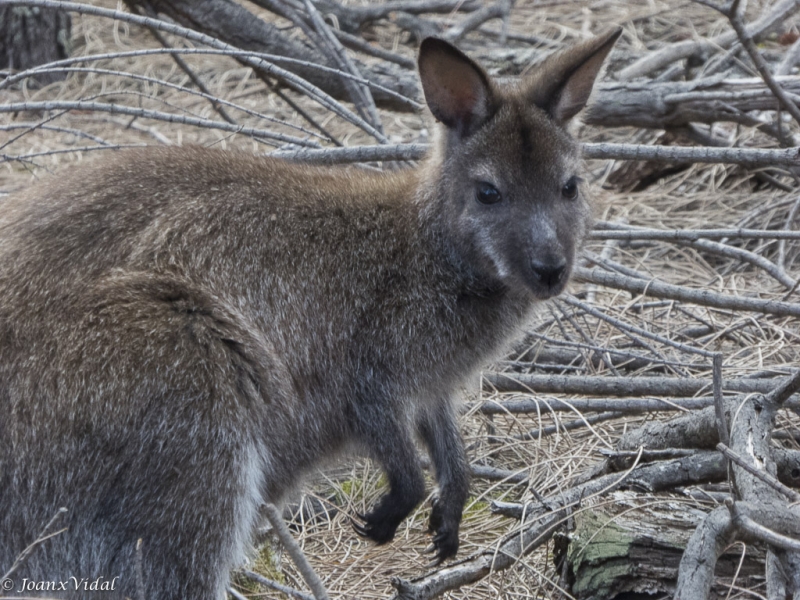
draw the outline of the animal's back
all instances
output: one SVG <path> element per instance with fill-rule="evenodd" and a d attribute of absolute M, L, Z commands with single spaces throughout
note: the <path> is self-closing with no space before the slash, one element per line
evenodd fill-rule
<path fill-rule="evenodd" d="M 3 206 L 0 243 L 0 407 L 0 516 L 0 565 L 9 565 L 62 504 L 70 510 L 63 522 L 80 531 L 92 531 L 96 545 L 70 546 L 67 534 L 31 560 L 30 577 L 108 576 L 109 570 L 129 571 L 134 543 L 157 527 L 170 528 L 155 515 L 182 512 L 198 519 L 196 530 L 240 529 L 244 538 L 254 516 L 237 525 L 232 515 L 252 508 L 228 507 L 228 522 L 214 527 L 202 520 L 219 506 L 185 512 L 185 500 L 169 497 L 170 477 L 215 477 L 209 485 L 249 487 L 255 498 L 281 493 L 321 452 L 342 443 L 347 435 L 341 419 L 341 388 L 348 385 L 346 363 L 337 382 L 331 362 L 347 362 L 348 343 L 357 327 L 375 326 L 370 317 L 394 270 L 392 260 L 375 260 L 376 246 L 404 265 L 416 231 L 410 194 L 414 182 L 404 175 L 352 178 L 347 172 L 296 166 L 272 160 L 193 148 L 127 153 L 41 186 Z M 251 464 L 235 477 L 214 465 L 197 464 L 210 450 L 209 463 L 248 454 L 271 464 Z M 114 537 L 120 548 L 110 549 L 104 541 L 110 527 L 129 532 Z M 190 552 L 192 541 L 175 539 L 176 557 Z M 241 392 L 226 387 L 245 387 L 251 405 L 241 405 Z M 375 231 L 397 232 L 393 239 L 374 239 Z M 229 562 L 235 550 L 222 549 Z M 269 447 L 254 433 L 261 429 Z"/>

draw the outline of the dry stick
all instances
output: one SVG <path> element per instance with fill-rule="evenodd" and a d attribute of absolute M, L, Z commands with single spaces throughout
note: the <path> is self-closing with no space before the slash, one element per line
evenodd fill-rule
<path fill-rule="evenodd" d="M 314 596 L 305 593 L 273 580 L 246 569 L 237 571 L 249 579 L 250 579 L 266 587 L 270 588 L 288 596 L 291 598 L 296 598 L 299 600 L 314 600 Z"/>
<path fill-rule="evenodd" d="M 753 537 L 762 541 L 777 549 L 786 550 L 794 552 L 800 552 L 800 541 L 777 533 L 770 529 L 745 516 L 740 515 L 734 518 L 734 526 Z M 730 501 L 730 508 L 734 511 L 736 505 Z"/>
<path fill-rule="evenodd" d="M 52 67 L 46 66 L 35 69 L 37 73 L 59 72 L 76 73 L 87 73 L 109 75 L 134 80 L 143 81 L 207 99 L 211 103 L 222 107 L 227 106 L 259 119 L 263 120 L 296 130 L 319 139 L 324 139 L 317 134 L 305 128 L 251 109 L 239 104 L 234 103 L 206 93 L 206 92 L 193 90 L 184 86 L 160 79 L 128 72 L 109 69 L 82 67 Z M 234 120 L 227 120 L 231 124 L 239 126 Z M 170 52 L 174 57 L 178 54 Z"/>
<path fill-rule="evenodd" d="M 595 353 L 603 353 L 619 357 L 634 369 L 650 366 L 655 363 L 667 366 L 682 367 L 696 367 L 696 363 L 687 363 L 678 361 L 666 360 L 657 356 L 647 356 L 606 346 L 599 346 L 595 344 L 586 344 L 554 338 L 533 332 L 529 334 L 532 338 L 540 339 L 548 345 L 557 346 L 563 346 L 589 350 Z M 566 366 L 571 364 L 576 360 L 583 360 L 585 356 L 581 353 L 571 353 L 563 351 L 559 348 L 540 348 L 535 351 L 535 355 Z M 517 350 L 525 354 L 528 350 L 518 346 Z"/>
<path fill-rule="evenodd" d="M 105 145 L 77 147 L 31 153 L 20 155 L 11 155 L 0 153 L 0 159 L 7 162 L 16 161 L 27 161 L 34 158 L 59 154 L 66 154 L 74 152 L 86 152 L 102 150 L 117 150 L 125 148 L 139 148 L 146 147 L 146 144 L 122 144 L 118 145 Z"/>
<path fill-rule="evenodd" d="M 76 63 L 110 59 L 161 54 L 181 55 L 186 54 L 211 54 L 235 57 L 252 56 L 269 60 L 273 59 L 277 61 L 306 63 L 302 61 L 294 61 L 286 57 L 245 51 L 221 50 L 202 48 L 163 48 L 122 52 L 106 53 L 67 59 L 53 62 L 11 75 L 0 83 L 0 90 L 13 83 L 41 72 Z M 341 146 L 337 139 L 292 99 L 288 97 L 265 78 L 265 82 L 270 89 L 310 124 L 318 130 L 328 139 Z M 260 114 L 245 108 L 212 96 L 212 101 L 229 105 L 251 114 Z M 301 127 L 265 115 L 261 117 L 271 121 L 279 122 L 286 126 L 303 131 L 308 131 Z M 314 65 L 315 68 L 322 70 L 331 70 L 321 65 Z M 197 93 L 182 87 L 189 93 Z M 344 78 L 351 75 L 340 73 Z M 388 93 L 394 93 L 387 89 Z"/>
<path fill-rule="evenodd" d="M 713 353 L 677 342 L 663 336 L 658 335 L 636 326 L 624 322 L 608 315 L 584 303 L 570 295 L 566 295 L 561 300 L 566 303 L 576 307 L 593 316 L 610 324 L 620 330 L 627 333 L 632 333 L 646 338 L 675 348 L 687 353 L 694 354 L 705 357 L 714 357 Z"/>
<path fill-rule="evenodd" d="M 234 125 L 224 122 L 152 110 L 136 108 L 117 104 L 87 101 L 45 101 L 41 102 L 23 102 L 0 105 L 0 113 L 61 110 L 82 110 L 104 112 L 134 116 L 168 122 L 220 130 L 280 141 L 286 143 L 302 145 L 311 145 L 315 143 L 301 138 L 277 133 L 264 129 Z"/>
<path fill-rule="evenodd" d="M 186 62 L 181 55 L 176 53 L 172 55 L 173 60 L 178 66 L 190 79 L 199 90 L 208 97 L 211 104 L 215 111 L 226 121 L 232 124 L 236 124 L 236 122 L 227 112 L 213 96 L 202 80 L 197 75 Z M 147 27 L 149 31 L 164 48 L 171 48 L 170 44 L 161 32 L 151 27 Z M 146 4 L 147 16 L 156 19 L 157 15 L 148 1 Z"/>
<path fill-rule="evenodd" d="M 761 269 L 789 290 L 795 289 L 799 282 L 789 276 L 781 265 L 781 261 L 777 264 L 760 255 L 742 248 L 737 248 L 724 244 L 706 240 L 692 241 L 687 243 L 689 246 L 715 254 L 738 259 Z M 781 240 L 781 244 L 785 244 L 785 240 Z"/>
<path fill-rule="evenodd" d="M 401 66 L 408 69 L 416 69 L 416 61 L 410 58 L 394 53 L 373 45 L 359 37 L 338 29 L 334 29 L 332 33 L 346 46 L 350 48 L 361 52 Z"/>
<path fill-rule="evenodd" d="M 800 370 L 796 370 L 790 377 L 784 379 L 779 385 L 766 395 L 758 395 L 744 398 L 736 410 L 731 425 L 730 439 L 733 451 L 738 455 L 750 458 L 749 462 L 770 474 L 777 471 L 769 443 L 776 413 L 786 399 L 800 388 Z M 725 535 L 716 536 L 707 531 L 712 521 L 721 520 L 720 514 L 714 511 L 698 528 L 692 536 L 680 564 L 678 580 L 675 596 L 676 600 L 707 597 L 713 578 L 714 567 L 722 549 L 720 544 L 731 541 L 736 531 L 729 516 L 730 525 L 718 531 L 723 531 Z M 732 467 L 736 490 L 741 499 L 755 507 L 749 516 L 772 529 L 784 528 L 799 520 L 796 513 L 786 509 L 777 493 L 764 485 L 761 477 L 754 475 L 734 462 Z M 797 583 L 800 566 L 800 552 L 784 552 L 780 558 L 786 572 L 792 574 L 793 584 Z"/>
<path fill-rule="evenodd" d="M 771 73 L 768 66 L 759 52 L 753 40 L 752 35 L 748 32 L 738 9 L 740 4 L 737 0 L 733 0 L 728 10 L 719 10 L 728 17 L 730 23 L 737 35 L 740 42 L 747 52 L 765 83 L 786 110 L 790 113 L 796 122 L 800 125 L 800 110 L 793 100 L 777 82 Z"/>
<path fill-rule="evenodd" d="M 328 595 L 321 581 L 307 560 L 301 549 L 288 529 L 284 522 L 281 514 L 275 506 L 270 503 L 265 503 L 263 510 L 265 514 L 276 533 L 280 541 L 291 557 L 305 581 L 311 590 L 316 600 L 328 600 Z"/>
<path fill-rule="evenodd" d="M 709 597 L 713 576 L 714 566 L 725 548 L 735 541 L 735 531 L 728 508 L 723 506 L 715 509 L 708 514 L 690 537 L 679 566 L 678 578 L 674 600 L 703 600 Z M 711 564 L 711 569 L 705 566 Z"/>
<path fill-rule="evenodd" d="M 594 283 L 615 289 L 625 290 L 631 293 L 686 302 L 714 308 L 738 311 L 750 311 L 779 316 L 789 316 L 800 317 L 800 304 L 771 300 L 764 300 L 721 294 L 705 290 L 698 290 L 677 285 L 670 284 L 654 279 L 647 281 L 605 271 L 597 268 L 589 269 L 577 267 L 575 271 L 575 277 L 589 283 Z"/>
<path fill-rule="evenodd" d="M 573 316 L 565 311 L 563 307 L 558 303 L 558 307 L 565 319 L 567 320 L 583 339 L 585 344 L 589 345 L 592 340 L 590 336 L 585 331 L 577 322 Z M 601 350 L 595 352 L 606 367 L 614 376 L 619 376 L 620 374 L 614 365 L 608 353 Z"/>
<path fill-rule="evenodd" d="M 763 481 L 765 483 L 794 502 L 800 502 L 800 493 L 792 489 L 780 482 L 777 478 L 765 471 L 754 467 L 737 453 L 731 449 L 724 443 L 719 443 L 716 447 L 724 456 Z"/>
<path fill-rule="evenodd" d="M 231 587 L 229 586 L 226 591 L 228 595 L 232 596 L 235 600 L 248 600 L 247 597 L 246 597 Z"/>
<path fill-rule="evenodd" d="M 793 223 L 800 207 L 800 196 L 795 201 L 787 216 L 784 226 L 784 230 L 792 231 L 792 223 Z M 779 240 L 778 252 L 777 267 L 785 272 L 786 244 L 785 240 Z"/>
<path fill-rule="evenodd" d="M 0 582 L 7 580 L 15 571 L 22 564 L 38 545 L 49 539 L 66 531 L 66 528 L 52 533 L 48 533 L 58 519 L 68 512 L 66 507 L 60 507 L 44 527 L 36 539 L 19 554 L 9 569 L 4 575 L 0 576 Z"/>
<path fill-rule="evenodd" d="M 608 158 L 628 160 L 640 160 L 670 162 L 727 163 L 754 166 L 800 166 L 800 155 L 797 148 L 781 149 L 772 149 L 701 147 L 662 146 L 627 144 L 596 143 L 598 144 L 583 144 L 583 157 L 591 159 L 604 159 Z"/>
<path fill-rule="evenodd" d="M 318 49 L 322 51 L 328 50 L 342 71 L 348 72 L 361 79 L 365 79 L 348 55 L 345 49 L 310 0 L 305 0 L 305 9 L 316 31 L 323 46 Z M 351 93 L 352 100 L 362 117 L 368 118 L 373 126 L 379 131 L 383 133 L 380 117 L 369 87 L 349 79 L 344 79 Z"/>
<path fill-rule="evenodd" d="M 266 578 L 259 574 L 249 570 L 243 569 L 244 570 L 237 571 L 249 579 L 269 588 L 273 589 L 290 597 L 300 600 L 314 600 L 314 597 L 310 595 L 267 578 Z"/>
<path fill-rule="evenodd" d="M 222 50 L 242 53 L 241 61 L 252 67 L 262 70 L 292 87 L 371 135 L 380 141 L 384 141 L 384 136 L 373 127 L 322 90 L 302 78 L 263 59 L 253 57 L 253 53 L 249 53 L 207 35 L 171 23 L 119 11 L 106 9 L 84 4 L 59 0 L 0 0 L 0 6 L 6 5 L 35 6 L 85 14 L 128 22 L 146 27 L 150 27 L 176 35 Z M 0 83 L 0 90 L 7 84 L 8 78 Z"/>
<path fill-rule="evenodd" d="M 735 42 L 737 37 L 734 31 L 730 31 L 710 40 L 691 40 L 675 43 L 647 55 L 620 71 L 617 76 L 620 81 L 627 81 L 634 78 L 643 76 L 677 61 L 686 58 L 699 51 L 707 48 L 713 51 L 728 47 Z M 794 12 L 800 8 L 800 3 L 796 0 L 782 0 L 773 7 L 771 11 L 747 26 L 749 34 L 753 37 L 759 37 L 774 27 L 782 23 Z"/>
<path fill-rule="evenodd" d="M 500 18 L 506 18 L 514 4 L 516 0 L 498 0 L 494 3 L 484 7 L 468 16 L 460 23 L 450 28 L 444 35 L 445 39 L 454 42 L 459 40 L 472 30 L 476 29 L 491 19 Z"/>
<path fill-rule="evenodd" d="M 714 404 L 713 396 L 703 396 L 701 397 L 672 397 L 668 399 L 656 398 L 616 398 L 598 397 L 578 398 L 567 401 L 552 397 L 502 401 L 488 400 L 481 404 L 479 411 L 483 414 L 492 415 L 538 414 L 544 404 L 548 412 L 590 412 L 594 411 L 615 412 L 625 414 L 638 414 L 650 412 L 687 412 L 712 408 Z M 793 400 L 787 402 L 786 406 L 795 409 L 800 408 L 800 400 Z M 531 389 L 527 387 L 527 393 L 531 394 Z"/>
<path fill-rule="evenodd" d="M 629 241 L 696 241 L 702 239 L 780 239 L 800 240 L 800 231 L 751 229 L 742 228 L 728 229 L 702 229 L 662 230 L 618 224 L 606 221 L 595 221 L 595 228 L 589 236 L 594 239 L 613 239 Z"/>
<path fill-rule="evenodd" d="M 531 429 L 525 433 L 511 436 L 512 439 L 522 441 L 533 440 L 540 439 L 547 436 L 577 429 L 622 417 L 626 413 L 618 411 L 606 411 L 593 416 L 583 417 L 567 422 L 562 422 L 549 426 Z M 497 436 L 489 439 L 499 442 L 504 441 L 504 437 Z"/>
<path fill-rule="evenodd" d="M 659 396 L 672 397 L 691 397 L 697 394 L 713 390 L 713 381 L 709 379 L 696 379 L 658 376 L 626 377 L 586 376 L 547 374 L 529 374 L 487 372 L 483 374 L 483 390 L 488 392 L 547 393 L 585 395 L 603 395 L 621 397 Z M 760 379 L 748 378 L 724 379 L 723 390 L 740 393 L 767 393 L 788 378 Z M 496 401 L 487 400 L 483 405 L 482 411 L 487 414 L 507 411 Z M 502 406 L 509 406 L 508 402 Z"/>
<path fill-rule="evenodd" d="M 705 147 L 672 147 L 629 144 L 593 143 L 584 143 L 582 147 L 584 157 L 596 159 L 643 160 L 669 162 L 690 162 L 739 164 L 753 167 L 766 166 L 800 166 L 800 155 L 797 148 L 781 149 L 729 148 Z M 377 146 L 362 146 L 350 148 L 338 148 L 315 150 L 281 151 L 277 156 L 311 163 L 326 164 L 335 164 L 359 162 L 414 160 L 423 159 L 430 146 L 423 144 L 388 144 Z"/>
<path fill-rule="evenodd" d="M 718 352 L 713 355 L 712 361 L 713 389 L 714 402 L 716 418 L 716 423 L 719 439 L 725 444 L 729 443 L 729 435 L 726 417 L 725 418 L 724 404 L 722 390 L 722 366 L 723 358 L 721 353 Z"/>
<path fill-rule="evenodd" d="M 271 156 L 308 163 L 329 165 L 362 162 L 405 161 L 423 159 L 431 147 L 426 144 L 388 144 L 377 146 L 358 146 L 342 148 L 335 148 L 311 151 L 301 150 L 293 150 L 272 152 Z"/>
<path fill-rule="evenodd" d="M 635 459 L 637 465 L 620 484 L 653 492 L 669 490 L 690 485 L 725 481 L 729 475 L 729 469 L 723 456 L 716 450 L 691 449 L 691 454 L 642 464 L 637 464 L 647 456 L 655 458 L 668 452 L 680 454 L 680 449 L 657 449 L 645 450 L 641 447 L 631 452 L 617 452 L 624 461 Z M 595 494 L 598 490 L 611 491 L 616 488 L 605 488 L 619 476 L 618 472 L 603 472 L 601 476 L 588 479 L 578 478 L 579 483 L 571 488 L 545 499 L 537 497 L 535 501 L 523 503 L 492 501 L 490 506 L 491 512 L 518 519 L 524 515 L 527 520 L 533 520 L 565 503 L 582 500 L 587 496 Z M 793 451 L 779 457 L 781 470 L 785 472 L 797 467 L 800 452 Z M 624 469 L 631 469 L 630 461 Z"/>
<path fill-rule="evenodd" d="M 82 137 L 96 142 L 103 145 L 111 145 L 111 143 L 104 139 L 79 129 L 57 126 L 47 125 L 41 122 L 21 122 L 3 125 L 0 125 L 0 131 L 11 131 L 17 129 L 23 129 L 27 130 L 25 134 L 32 132 L 38 129 L 70 134 L 78 137 Z M 0 148 L 4 148 L 9 143 L 4 143 Z"/>

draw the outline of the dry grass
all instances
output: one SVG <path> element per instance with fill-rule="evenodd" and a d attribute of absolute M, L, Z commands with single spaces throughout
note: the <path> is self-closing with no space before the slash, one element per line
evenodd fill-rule
<path fill-rule="evenodd" d="M 489 512 L 490 500 L 528 500 L 533 489 L 543 496 L 569 485 L 570 481 L 600 460 L 599 449 L 612 448 L 623 431 L 664 415 L 651 414 L 612 420 L 523 442 L 513 437 L 528 430 L 578 418 L 575 414 L 548 412 L 488 419 L 473 409 L 462 421 L 471 461 L 527 474 L 525 486 L 475 479 L 464 519 L 461 556 L 490 547 L 518 524 Z M 383 491 L 381 473 L 363 461 L 349 461 L 314 478 L 306 488 L 339 511 L 304 523 L 299 537 L 308 557 L 323 578 L 332 598 L 387 598 L 391 593 L 391 577 L 411 578 L 426 571 L 428 503 L 422 505 L 399 529 L 395 542 L 381 548 L 363 541 L 351 530 L 348 516 L 368 508 Z M 740 226 L 781 229 L 793 225 L 787 222 L 797 196 L 768 186 L 756 190 L 748 173 L 724 165 L 698 166 L 666 177 L 641 192 L 622 192 L 602 185 L 619 165 L 596 160 L 587 166 L 595 188 L 598 218 L 649 227 L 673 229 Z M 0 192 L 8 193 L 108 150 L 84 151 L 80 148 L 102 143 L 75 133 L 80 131 L 113 146 L 145 144 L 202 144 L 254 152 L 267 152 L 271 147 L 237 134 L 105 113 L 74 111 L 66 113 L 0 113 L 0 127 L 35 122 L 69 130 L 0 130 L 3 163 L 0 167 Z M 783 373 L 800 362 L 797 322 L 792 319 L 731 312 L 637 297 L 622 292 L 573 284 L 572 294 L 593 294 L 593 305 L 615 318 L 694 348 L 724 353 L 724 377 Z M 723 18 L 692 2 L 600 0 L 595 2 L 519 0 L 510 20 L 510 32 L 547 38 L 565 44 L 616 23 L 627 29 L 617 58 L 695 35 L 711 36 L 726 30 Z M 64 81 L 39 89 L 24 87 L 2 91 L 3 102 L 96 99 L 125 105 L 220 120 L 207 100 L 151 81 L 156 79 L 187 87 L 188 79 L 167 55 L 95 61 L 86 66 L 118 70 L 152 79 L 148 81 L 97 73 L 73 73 Z M 730 294 L 797 301 L 796 296 L 767 274 L 747 264 L 690 247 L 664 243 L 610 245 L 593 240 L 587 250 L 668 282 Z M 710 360 L 657 342 L 634 340 L 627 334 L 558 300 L 547 304 L 530 328 L 529 348 L 584 345 L 627 352 L 646 358 L 650 366 L 635 370 L 617 367 L 625 375 L 661 374 L 710 377 Z M 294 128 L 309 126 L 246 68 L 222 56 L 190 56 L 186 58 L 216 96 L 282 122 L 269 123 L 252 114 L 235 113 L 240 124 L 312 138 Z M 506 572 L 494 574 L 477 584 L 449 594 L 449 598 L 560 598 L 559 575 L 552 564 L 552 544 L 546 545 Z M 160 47 L 143 29 L 95 18 L 77 17 L 73 19 L 74 57 Z M 426 140 L 426 120 L 418 115 L 381 112 L 387 135 L 395 142 Z M 371 142 L 369 137 L 302 97 L 293 97 L 347 145 Z M 583 141 L 654 141 L 657 133 L 584 128 Z M 403 33 L 387 25 L 370 31 L 381 46 L 412 57 Z M 480 56 L 502 51 L 494 37 L 472 33 L 463 45 Z M 748 145 L 767 145 L 754 131 L 719 125 L 714 131 Z M 614 375 L 607 363 L 577 359 L 564 373 Z M 797 242 L 784 247 L 786 270 L 792 278 L 800 277 Z M 780 254 L 778 242 L 739 244 L 775 261 Z M 526 348 L 521 348 L 497 368 L 526 372 L 531 367 L 516 360 Z M 281 563 L 286 583 L 304 589 L 288 558 Z M 800 429 L 799 416 L 784 414 L 779 425 L 788 429 Z M 471 406 L 493 395 L 477 396 L 476 386 L 466 394 Z M 687 338 L 686 330 L 709 325 L 708 334 Z M 765 2 L 750 2 L 750 16 L 756 16 Z M 766 52 L 782 51 L 776 42 L 764 45 Z M 527 50 L 531 45 L 511 40 L 510 46 Z M 116 8 L 116 2 L 97 2 L 101 7 Z M 575 355 L 586 357 L 588 351 L 577 347 Z"/>

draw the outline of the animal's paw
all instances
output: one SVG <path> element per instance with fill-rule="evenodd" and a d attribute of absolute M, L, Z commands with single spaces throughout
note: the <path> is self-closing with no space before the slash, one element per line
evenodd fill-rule
<path fill-rule="evenodd" d="M 382 508 L 385 503 L 381 503 L 374 509 L 365 515 L 357 514 L 359 521 L 351 519 L 352 526 L 357 534 L 361 536 L 369 539 L 379 544 L 384 544 L 392 540 L 400 521 L 393 517 L 388 510 Z"/>
<path fill-rule="evenodd" d="M 429 533 L 433 534 L 432 544 L 425 550 L 433 555 L 432 567 L 444 561 L 455 556 L 459 546 L 459 539 L 460 509 L 456 511 L 448 511 L 446 505 L 436 496 L 432 503 L 432 510 L 429 525 Z"/>

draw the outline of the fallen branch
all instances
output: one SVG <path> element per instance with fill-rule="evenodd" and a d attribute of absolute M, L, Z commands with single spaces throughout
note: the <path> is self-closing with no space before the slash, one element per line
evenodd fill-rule
<path fill-rule="evenodd" d="M 754 167 L 761 166 L 800 166 L 800 155 L 797 148 L 781 149 L 729 148 L 705 147 L 680 147 L 601 143 L 587 143 L 582 146 L 584 158 L 593 159 L 644 160 L 671 162 L 729 163 Z M 430 147 L 424 144 L 388 144 L 380 146 L 363 146 L 314 150 L 280 151 L 272 154 L 277 157 L 319 164 L 335 164 L 359 162 L 417 160 L 423 158 Z"/>
<path fill-rule="evenodd" d="M 757 469 L 751 465 L 735 452 L 720 442 L 716 447 L 724 456 L 735 463 L 739 466 L 760 479 L 765 483 L 794 502 L 800 502 L 800 493 L 799 493 L 784 485 L 775 477 L 765 471 Z"/>
<path fill-rule="evenodd" d="M 652 491 L 707 481 L 709 474 L 725 471 L 725 461 L 718 452 L 705 452 L 689 457 L 643 466 L 622 475 L 616 473 L 598 478 L 555 495 L 528 507 L 520 507 L 520 515 L 526 517 L 522 529 L 511 533 L 495 548 L 489 548 L 455 565 L 443 568 L 411 581 L 396 578 L 391 581 L 397 591 L 392 600 L 427 600 L 438 596 L 449 590 L 458 588 L 481 579 L 490 573 L 496 573 L 512 566 L 521 558 L 548 541 L 567 518 L 571 509 L 583 500 L 591 496 L 609 493 L 633 482 Z"/>
<path fill-rule="evenodd" d="M 702 239 L 779 239 L 800 240 L 800 231 L 786 230 L 730 229 L 706 229 L 662 230 L 622 225 L 605 221 L 596 221 L 594 230 L 589 234 L 592 239 L 610 239 L 632 241 L 696 241 Z"/>
<path fill-rule="evenodd" d="M 284 522 L 281 514 L 275 506 L 270 503 L 266 503 L 262 508 L 263 512 L 268 519 L 283 546 L 289 554 L 307 584 L 311 590 L 316 600 L 328 600 L 328 595 L 321 581 L 307 560 L 301 549 L 288 529 Z"/>
<path fill-rule="evenodd" d="M 726 49 L 732 45 L 737 39 L 735 32 L 729 31 L 709 40 L 689 40 L 671 44 L 659 50 L 645 56 L 620 71 L 617 76 L 620 81 L 626 81 L 650 74 L 679 60 L 704 51 L 715 52 L 721 48 Z M 791 14 L 800 8 L 800 2 L 796 0 L 782 0 L 774 5 L 771 11 L 747 26 L 748 34 L 757 40 L 777 26 L 784 22 Z"/>
<path fill-rule="evenodd" d="M 0 0 L 0 5 L 14 5 L 52 8 L 127 22 L 180 36 L 211 47 L 218 50 L 240 52 L 240 62 L 271 75 L 301 93 L 307 96 L 379 140 L 385 139 L 383 135 L 324 91 L 291 72 L 260 58 L 249 56 L 242 50 L 208 35 L 164 21 L 84 4 L 58 0 Z M 10 77 L 0 83 L 0 90 L 14 78 Z"/>
<path fill-rule="evenodd" d="M 249 570 L 244 569 L 238 572 L 243 576 L 259 584 L 279 592 L 297 600 L 315 600 L 313 596 L 300 591 L 267 578 L 259 574 Z"/>
<path fill-rule="evenodd" d="M 616 289 L 624 290 L 634 294 L 681 301 L 714 308 L 738 311 L 749 311 L 780 316 L 800 317 L 800 304 L 771 300 L 766 300 L 721 294 L 705 290 L 699 290 L 671 284 L 653 279 L 648 281 L 605 271 L 597 268 L 589 269 L 578 267 L 575 271 L 575 277 L 589 283 L 593 283 Z"/>
<path fill-rule="evenodd" d="M 638 127 L 650 129 L 682 128 L 692 124 L 701 123 L 732 122 L 759 129 L 772 137 L 780 137 L 770 122 L 753 114 L 754 111 L 777 111 L 780 106 L 774 95 L 761 79 L 748 78 L 730 79 L 709 78 L 689 81 L 663 82 L 652 81 L 638 82 L 601 82 L 598 86 L 594 102 L 587 107 L 582 119 L 588 124 L 606 127 Z M 800 76 L 785 76 L 777 79 L 781 86 L 785 86 L 787 93 L 794 95 L 800 94 Z"/>
<path fill-rule="evenodd" d="M 711 392 L 713 384 L 711 379 L 695 379 L 659 376 L 645 377 L 569 376 L 551 374 L 525 374 L 488 372 L 483 374 L 483 389 L 488 392 L 549 393 L 588 395 L 605 395 L 621 397 L 654 396 L 663 396 L 690 397 L 703 392 Z M 765 393 L 772 390 L 777 384 L 783 382 L 784 378 L 766 379 L 737 378 L 724 380 L 723 387 L 725 391 L 744 393 Z M 492 411 L 504 413 L 506 409 L 494 409 L 492 406 L 500 404 L 490 400 L 484 403 L 482 410 L 488 414 Z M 508 407 L 512 402 L 505 402 L 503 406 Z M 664 402 L 659 399 L 653 402 Z M 698 398 L 688 400 L 704 400 Z M 611 410 L 606 408 L 598 410 Z"/>

